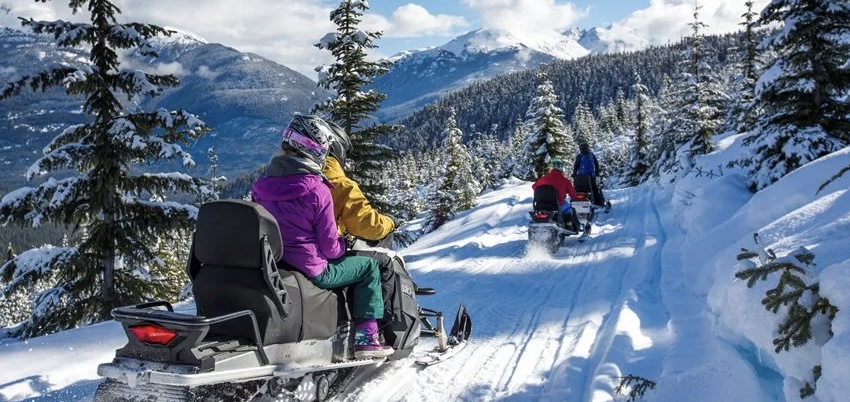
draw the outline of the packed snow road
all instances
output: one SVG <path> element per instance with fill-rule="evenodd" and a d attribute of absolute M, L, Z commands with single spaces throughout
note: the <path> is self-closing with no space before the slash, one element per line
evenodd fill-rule
<path fill-rule="evenodd" d="M 598 401 L 611 400 L 620 377 L 631 371 L 645 377 L 656 378 L 662 367 L 658 358 L 666 353 L 665 335 L 668 318 L 660 293 L 662 252 L 666 237 L 653 195 L 628 189 L 608 192 L 614 206 L 610 214 L 598 214 L 590 240 L 582 244 L 570 237 L 555 255 L 526 255 L 526 229 L 531 201 L 530 187 L 518 186 L 483 195 L 477 208 L 462 215 L 403 251 L 416 281 L 439 288 L 438 297 L 421 299 L 419 303 L 430 307 L 431 301 L 444 311 L 452 312 L 454 303 L 466 302 L 475 325 L 471 344 L 462 353 L 444 364 L 420 371 L 407 362 L 390 363 L 379 369 L 374 379 L 340 399 L 348 401 L 406 400 L 411 401 L 482 400 Z"/>

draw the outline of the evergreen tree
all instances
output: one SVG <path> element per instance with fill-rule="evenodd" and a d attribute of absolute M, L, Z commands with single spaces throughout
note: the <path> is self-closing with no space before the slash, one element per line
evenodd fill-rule
<path fill-rule="evenodd" d="M 640 184 L 643 180 L 648 172 L 650 167 L 648 138 L 652 115 L 652 102 L 648 95 L 648 89 L 641 82 L 641 76 L 635 71 L 635 80 L 636 84 L 632 87 L 635 95 L 634 124 L 634 137 L 630 159 L 630 169 L 628 173 L 628 184 L 632 186 Z"/>
<path fill-rule="evenodd" d="M 599 128 L 588 106 L 583 100 L 579 100 L 573 117 L 573 121 L 575 140 L 579 142 L 586 142 L 592 147 L 596 147 Z M 570 154 L 571 156 L 578 152 L 576 146 Z"/>
<path fill-rule="evenodd" d="M 847 1 L 820 0 L 773 0 L 762 12 L 759 24 L 764 25 L 779 23 L 784 24 L 764 42 L 765 47 L 771 47 L 778 55 L 761 76 L 757 84 L 755 104 L 766 112 L 745 142 L 754 146 L 756 155 L 751 166 L 749 187 L 754 191 L 760 190 L 804 164 L 846 146 L 850 141 L 850 103 L 847 99 L 850 88 L 850 5 Z"/>
<path fill-rule="evenodd" d="M 622 88 L 618 88 L 617 94 L 616 107 L 616 119 L 619 124 L 618 128 L 629 126 L 631 124 L 630 117 L 628 110 L 627 103 L 624 92 Z"/>
<path fill-rule="evenodd" d="M 387 95 L 372 89 L 366 90 L 375 78 L 387 72 L 391 64 L 388 60 L 368 61 L 366 50 L 378 47 L 373 43 L 382 36 L 382 32 L 369 32 L 358 29 L 364 11 L 370 7 L 366 0 L 342 0 L 337 8 L 330 13 L 330 19 L 337 27 L 337 31 L 328 33 L 314 46 L 330 51 L 336 61 L 331 64 L 318 67 L 319 76 L 318 85 L 335 93 L 335 97 L 315 107 L 315 111 L 327 113 L 332 121 L 340 125 L 348 134 L 352 142 L 352 149 L 348 157 L 353 164 L 346 174 L 357 181 L 369 200 L 379 209 L 387 209 L 387 189 L 381 185 L 385 160 L 398 156 L 390 148 L 376 144 L 378 138 L 400 130 L 401 127 L 375 123 L 373 116 Z"/>
<path fill-rule="evenodd" d="M 447 122 L 446 139 L 443 147 L 446 157 L 443 164 L 442 175 L 438 179 L 431 197 L 431 215 L 427 224 L 434 230 L 455 216 L 456 212 L 472 208 L 475 204 L 475 198 L 480 191 L 480 185 L 476 178 L 476 174 L 472 170 L 471 158 L 465 146 L 462 142 L 463 132 L 458 128 L 455 118 L 455 114 L 453 110 Z"/>
<path fill-rule="evenodd" d="M 546 173 L 549 169 L 549 162 L 553 159 L 557 158 L 565 160 L 575 152 L 576 147 L 574 141 L 568 134 L 562 110 L 557 106 L 558 100 L 551 82 L 546 75 L 545 71 L 541 68 L 538 77 L 542 83 L 538 86 L 538 94 L 531 102 L 526 115 L 526 126 L 530 133 L 527 144 L 527 150 L 533 169 L 533 177 L 526 177 L 526 179 L 533 179 Z"/>
<path fill-rule="evenodd" d="M 758 15 L 753 9 L 753 0 L 747 0 L 745 4 L 748 10 L 742 15 L 743 21 L 739 24 L 744 27 L 741 40 L 741 47 L 736 56 L 738 60 L 736 79 L 734 83 L 737 100 L 730 109 L 730 123 L 734 125 L 734 129 L 739 132 L 746 132 L 752 129 L 758 116 L 758 110 L 754 107 L 753 102 L 755 95 L 755 84 L 758 78 L 759 67 L 760 61 L 758 55 L 755 26 Z"/>
<path fill-rule="evenodd" d="M 690 69 L 690 76 L 688 80 L 688 90 L 690 103 L 688 107 L 694 126 L 695 132 L 689 145 L 689 157 L 693 160 L 693 156 L 710 153 L 713 149 L 712 139 L 723 122 L 726 98 L 721 89 L 720 80 L 712 70 L 711 66 L 706 61 L 706 50 L 703 45 L 702 30 L 708 26 L 699 20 L 699 10 L 702 6 L 694 6 L 694 20 L 690 25 L 693 33 L 691 38 L 692 46 L 689 59 Z"/>
<path fill-rule="evenodd" d="M 91 24 L 23 20 L 23 24 L 37 33 L 52 34 L 59 47 L 90 46 L 90 63 L 81 67 L 62 66 L 6 84 L 0 91 L 0 100 L 15 96 L 27 87 L 43 90 L 63 85 L 69 96 L 81 96 L 86 100 L 82 110 L 92 117 L 92 123 L 68 127 L 45 148 L 44 155 L 26 172 L 29 179 L 45 173 L 72 170 L 79 172 L 77 176 L 49 180 L 35 188 L 22 188 L 6 196 L 0 204 L 0 220 L 36 226 L 45 221 L 66 225 L 81 234 L 69 248 L 48 246 L 27 251 L 3 266 L 1 274 L 8 282 L 4 293 L 51 283 L 37 295 L 32 314 L 16 334 L 27 337 L 48 333 L 110 318 L 111 308 L 144 300 L 172 298 L 183 284 L 167 281 L 169 272 L 155 263 L 155 246 L 163 236 L 176 228 L 191 229 L 198 209 L 192 206 L 156 200 L 167 193 L 179 192 L 196 193 L 206 189 L 200 180 L 184 174 L 168 173 L 142 173 L 158 161 L 180 158 L 185 166 L 194 166 L 193 158 L 179 145 L 191 143 L 208 130 L 203 122 L 185 111 L 126 112 L 119 97 L 156 96 L 166 87 L 178 86 L 176 77 L 122 70 L 116 49 L 136 48 L 144 56 L 157 56 L 147 40 L 155 35 L 171 35 L 167 30 L 149 24 L 116 22 L 120 10 L 108 0 L 71 0 L 70 7 L 74 13 L 86 8 L 91 13 Z"/>
<path fill-rule="evenodd" d="M 499 179 L 508 177 L 504 173 L 503 168 L 507 154 L 507 146 L 499 141 L 497 137 L 498 133 L 498 126 L 494 124 L 491 128 L 489 132 L 483 134 L 469 144 L 470 152 L 474 160 L 480 160 L 480 169 L 476 169 L 479 173 L 478 178 L 482 188 L 494 188 Z"/>
<path fill-rule="evenodd" d="M 3 262 L 5 263 L 10 261 L 14 259 L 17 255 L 13 247 L 12 246 L 11 241 L 8 245 L 7 252 L 6 260 Z"/>
<path fill-rule="evenodd" d="M 534 173 L 533 167 L 531 163 L 532 158 L 526 146 L 530 135 L 528 129 L 522 121 L 517 121 L 514 125 L 514 133 L 508 140 L 507 149 L 508 147 L 508 155 L 505 160 L 504 169 L 506 176 L 511 176 L 523 179 L 533 177 Z"/>
<path fill-rule="evenodd" d="M 209 180 L 211 191 L 209 195 L 209 200 L 217 200 L 220 198 L 221 190 L 225 181 L 228 180 L 223 176 L 217 176 L 218 160 L 219 158 L 213 146 L 208 149 L 208 159 L 210 163 L 211 178 Z"/>

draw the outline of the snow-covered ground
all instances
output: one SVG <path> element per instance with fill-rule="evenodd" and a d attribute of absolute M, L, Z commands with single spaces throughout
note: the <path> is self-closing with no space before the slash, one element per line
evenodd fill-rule
<path fill-rule="evenodd" d="M 461 213 L 452 221 L 402 251 L 418 284 L 439 288 L 439 295 L 420 298 L 421 304 L 453 314 L 459 302 L 466 303 L 475 325 L 470 345 L 454 359 L 421 371 L 407 360 L 380 365 L 361 387 L 336 398 L 345 401 L 468 401 L 491 400 L 522 401 L 601 401 L 624 400 L 613 392 L 621 377 L 630 374 L 656 381 L 657 386 L 645 394 L 644 401 L 796 401 L 802 381 L 810 380 L 812 366 L 820 364 L 823 370 L 815 395 L 805 401 L 843 401 L 850 391 L 850 273 L 850 173 L 816 194 L 818 186 L 850 162 L 850 148 L 809 164 L 757 194 L 748 193 L 738 172 L 728 170 L 720 177 L 690 175 L 672 185 L 649 184 L 634 188 L 608 190 L 614 210 L 598 217 L 590 240 L 581 244 L 570 238 L 556 255 L 526 255 L 527 212 L 531 206 L 530 183 L 513 181 L 480 197 L 477 208 Z M 22 342 L 0 342 L 0 401 L 23 400 L 66 401 L 89 400 L 97 384 L 96 365 L 110 360 L 114 349 L 123 345 L 123 333 L 117 324 L 109 322 Z M 803 245 L 813 252 L 822 294 L 840 309 L 832 325 L 833 338 L 776 355 L 772 342 L 779 318 L 761 307 L 762 295 L 777 279 L 748 290 L 744 281 L 734 279 L 739 248 L 753 248 L 753 232 L 780 256 Z M 739 136 L 719 139 L 720 150 L 700 161 L 703 166 L 717 166 L 737 156 Z"/>

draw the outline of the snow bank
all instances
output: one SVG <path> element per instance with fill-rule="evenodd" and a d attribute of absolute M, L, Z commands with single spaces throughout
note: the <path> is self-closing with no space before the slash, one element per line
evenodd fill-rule
<path fill-rule="evenodd" d="M 850 371 L 850 300 L 846 290 L 850 284 L 847 273 L 850 262 L 850 252 L 846 237 L 850 230 L 850 175 L 838 179 L 818 193 L 818 187 L 843 167 L 850 165 L 850 147 L 828 156 L 810 163 L 756 194 L 731 217 L 703 235 L 692 238 L 683 258 L 697 278 L 694 289 L 707 291 L 709 308 L 716 316 L 717 333 L 735 347 L 753 354 L 751 364 L 779 372 L 784 379 L 784 399 L 790 401 L 799 400 L 799 389 L 807 381 L 812 380 L 812 368 L 821 363 L 824 375 L 818 380 L 816 396 L 806 401 L 842 401 L 850 392 L 850 383 L 844 380 Z M 752 289 L 748 289 L 745 282 L 735 279 L 736 257 L 742 247 L 754 250 L 753 235 L 758 232 L 763 245 L 782 256 L 801 246 L 808 248 L 815 256 L 815 274 L 821 285 L 821 293 L 840 309 L 832 327 L 835 336 L 821 347 L 814 340 L 801 347 L 775 354 L 772 341 L 777 334 L 777 324 L 783 319 L 784 309 L 777 314 L 766 311 L 761 303 L 765 291 L 775 286 L 777 277 L 758 282 Z M 713 187 L 707 186 L 698 191 L 718 190 L 712 194 L 719 204 L 735 203 L 741 199 L 740 190 L 720 180 Z M 702 200 L 691 210 L 682 213 L 684 224 L 698 225 L 707 222 L 707 216 L 725 216 L 712 213 L 713 205 Z"/>

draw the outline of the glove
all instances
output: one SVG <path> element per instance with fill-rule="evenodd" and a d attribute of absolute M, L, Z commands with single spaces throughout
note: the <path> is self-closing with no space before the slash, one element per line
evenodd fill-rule
<path fill-rule="evenodd" d="M 356 238 L 347 233 L 342 237 L 346 246 L 346 250 L 351 250 L 355 241 L 356 241 Z"/>

